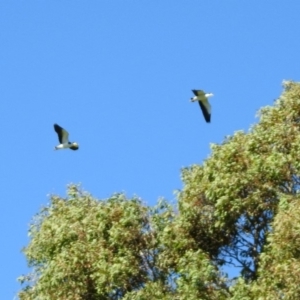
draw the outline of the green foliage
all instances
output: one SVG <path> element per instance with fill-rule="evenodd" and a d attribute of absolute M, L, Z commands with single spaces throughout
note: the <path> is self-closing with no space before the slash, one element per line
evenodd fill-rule
<path fill-rule="evenodd" d="M 286 81 L 284 92 L 272 107 L 266 107 L 260 110 L 260 121 L 247 133 L 239 131 L 219 145 L 212 145 L 212 155 L 201 166 L 195 165 L 182 170 L 183 189 L 178 195 L 178 206 L 176 210 L 163 199 L 153 208 L 146 207 L 138 198 L 127 199 L 123 194 L 117 194 L 106 200 L 99 201 L 75 186 L 70 186 L 66 200 L 52 195 L 50 205 L 42 210 L 33 220 L 30 230 L 31 242 L 24 251 L 33 273 L 19 278 L 25 286 L 19 295 L 21 300 L 38 299 L 124 299 L 128 300 L 149 299 L 188 299 L 246 299 L 300 299 L 300 206 L 299 202 L 300 168 L 300 84 Z M 240 267 L 240 277 L 231 282 L 220 270 L 224 265 Z"/>
<path fill-rule="evenodd" d="M 69 199 L 63 199 L 53 196 L 49 207 L 44 209 L 37 217 L 30 229 L 31 243 L 25 250 L 29 263 L 34 269 L 34 273 L 39 275 L 33 287 L 22 293 L 20 299 L 34 299 L 38 296 L 42 299 L 94 299 L 91 295 L 100 294 L 95 299 L 105 298 L 112 294 L 121 295 L 127 290 L 138 288 L 147 276 L 147 268 L 144 263 L 141 254 L 151 241 L 151 237 L 145 229 L 147 225 L 147 212 L 138 199 L 127 201 L 123 195 L 115 195 L 104 203 L 97 201 L 87 194 L 80 192 L 74 185 L 69 188 Z"/>
<path fill-rule="evenodd" d="M 249 133 L 237 132 L 231 137 L 226 138 L 222 145 L 212 145 L 212 156 L 201 166 L 196 165 L 183 170 L 182 176 L 185 186 L 179 198 L 179 204 L 182 212 L 189 220 L 190 225 L 187 229 L 187 234 L 193 237 L 198 247 L 211 254 L 212 258 L 220 265 L 224 264 L 235 264 L 242 268 L 241 275 L 247 280 L 257 280 L 260 254 L 266 245 L 266 237 L 271 228 L 272 222 L 279 209 L 279 202 L 283 195 L 293 195 L 297 192 L 299 185 L 299 178 L 300 132 L 299 128 L 300 114 L 300 85 L 288 81 L 284 94 L 276 102 L 274 107 L 266 107 L 260 111 L 261 119 L 259 123 L 253 127 Z"/>
<path fill-rule="evenodd" d="M 88 194 L 83 192 L 76 186 L 69 186 L 67 199 L 63 199 L 56 196 L 51 196 L 51 204 L 43 209 L 33 220 L 30 230 L 31 242 L 24 252 L 33 271 L 31 274 L 21 277 L 20 281 L 26 284 L 19 296 L 21 300 L 36 299 L 46 300 L 55 299 L 145 299 L 149 299 L 148 294 L 156 295 L 162 299 L 175 299 L 177 282 L 181 272 L 186 276 L 190 276 L 194 289 L 200 295 L 212 294 L 211 287 L 213 279 L 213 271 L 209 271 L 209 261 L 203 260 L 204 254 L 194 258 L 191 253 L 182 258 L 178 265 L 176 278 L 172 280 L 174 273 L 168 260 L 164 262 L 165 252 L 172 256 L 172 251 L 167 251 L 164 240 L 164 231 L 174 218 L 174 214 L 170 207 L 165 201 L 161 201 L 157 206 L 151 209 L 144 206 L 138 198 L 126 199 L 124 195 L 117 194 L 104 201 L 99 201 Z M 185 272 L 184 264 L 197 263 L 199 273 L 193 268 Z M 188 288 L 189 279 L 178 283 L 179 288 Z M 208 274 L 201 275 L 202 270 Z"/>

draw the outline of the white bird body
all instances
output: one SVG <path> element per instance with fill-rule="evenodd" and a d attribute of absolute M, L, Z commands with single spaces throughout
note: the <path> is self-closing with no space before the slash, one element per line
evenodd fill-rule
<path fill-rule="evenodd" d="M 69 138 L 69 133 L 63 128 L 57 124 L 54 124 L 54 129 L 58 135 L 58 137 L 60 144 L 55 147 L 55 150 L 65 149 L 78 150 L 79 146 L 76 142 L 69 142 L 68 136 Z"/>
<path fill-rule="evenodd" d="M 213 94 L 211 93 L 205 93 L 204 91 L 200 90 L 192 90 L 195 95 L 195 97 L 191 98 L 191 102 L 199 102 L 200 107 L 202 111 L 204 117 L 207 123 L 210 123 L 211 117 L 211 108 L 208 98 L 213 96 Z"/>
<path fill-rule="evenodd" d="M 78 144 L 76 143 L 67 143 L 63 144 L 60 144 L 55 147 L 55 150 L 66 149 L 70 148 L 75 146 L 76 148 L 76 144 L 78 147 Z M 74 150 L 76 149 L 71 149 Z"/>

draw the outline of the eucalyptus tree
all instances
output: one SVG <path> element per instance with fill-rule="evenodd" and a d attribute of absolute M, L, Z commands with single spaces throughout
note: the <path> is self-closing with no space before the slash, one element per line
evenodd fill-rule
<path fill-rule="evenodd" d="M 38 299 L 42 300 L 59 299 L 124 299 L 128 300 L 149 299 L 190 299 L 300 299 L 300 225 L 300 206 L 299 201 L 300 171 L 300 84 L 293 82 L 285 82 L 283 92 L 273 105 L 260 110 L 260 121 L 247 132 L 239 131 L 228 137 L 219 145 L 213 144 L 211 156 L 200 165 L 193 165 L 182 170 L 183 189 L 178 194 L 178 206 L 174 207 L 162 200 L 154 207 L 146 207 L 139 198 L 128 199 L 122 194 L 117 194 L 105 200 L 99 200 L 71 185 L 66 199 L 52 195 L 50 205 L 46 207 L 34 218 L 30 230 L 30 244 L 23 250 L 33 271 L 19 279 L 25 285 L 19 295 L 21 300 Z M 235 281 L 230 281 L 222 271 L 224 266 L 238 267 L 241 273 Z"/>
<path fill-rule="evenodd" d="M 186 221 L 186 231 L 194 241 L 194 247 L 202 249 L 219 265 L 229 264 L 241 268 L 241 275 L 247 280 L 257 280 L 260 256 L 267 242 L 266 238 L 271 229 L 273 220 L 278 211 L 278 205 L 283 197 L 295 195 L 299 192 L 300 173 L 300 87 L 298 83 L 286 82 L 284 92 L 272 107 L 266 107 L 260 110 L 260 121 L 247 133 L 240 131 L 229 137 L 220 145 L 212 145 L 212 155 L 201 165 L 195 165 L 183 170 L 182 177 L 185 186 L 179 197 L 180 217 Z"/>
<path fill-rule="evenodd" d="M 24 287 L 18 297 L 23 300 L 36 299 L 44 300 L 61 299 L 86 299 L 90 300 L 107 299 L 170 299 L 195 299 L 180 296 L 187 294 L 189 290 L 204 299 L 222 299 L 214 295 L 221 293 L 215 288 L 218 284 L 218 271 L 213 269 L 207 256 L 199 250 L 198 253 L 184 253 L 178 261 L 171 257 L 178 255 L 171 249 L 167 249 L 169 243 L 166 239 L 170 236 L 163 233 L 171 222 L 172 224 L 175 215 L 173 209 L 164 201 L 160 201 L 156 207 L 152 208 L 146 207 L 139 198 L 128 199 L 122 194 L 116 194 L 105 200 L 99 200 L 73 185 L 68 188 L 68 196 L 64 198 L 52 195 L 50 204 L 34 217 L 29 231 L 31 240 L 28 246 L 24 250 L 27 259 L 32 272 L 19 278 Z M 176 266 L 170 265 L 176 261 Z"/>

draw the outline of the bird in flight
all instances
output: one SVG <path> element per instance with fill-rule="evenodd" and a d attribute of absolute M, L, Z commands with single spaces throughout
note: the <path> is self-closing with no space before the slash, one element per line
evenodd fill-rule
<path fill-rule="evenodd" d="M 211 117 L 211 107 L 209 101 L 208 103 L 208 98 L 213 96 L 213 94 L 211 93 L 205 93 L 204 91 L 200 90 L 192 90 L 195 95 L 195 97 L 191 98 L 191 101 L 194 102 L 196 101 L 200 103 L 199 104 L 206 122 L 209 123 L 210 123 Z"/>
<path fill-rule="evenodd" d="M 78 150 L 79 146 L 76 142 L 69 142 L 68 137 L 69 137 L 69 133 L 63 128 L 57 124 L 54 124 L 54 129 L 56 132 L 57 133 L 60 144 L 59 145 L 55 147 L 55 150 L 63 149 L 67 149 L 68 148 L 72 150 Z"/>

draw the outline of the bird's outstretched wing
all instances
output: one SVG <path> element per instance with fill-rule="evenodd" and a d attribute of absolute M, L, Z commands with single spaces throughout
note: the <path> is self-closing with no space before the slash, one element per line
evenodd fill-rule
<path fill-rule="evenodd" d="M 68 143 L 68 137 L 69 135 L 67 131 L 57 124 L 54 124 L 54 129 L 58 135 L 59 142 L 62 144 L 64 144 Z"/>
<path fill-rule="evenodd" d="M 205 100 L 201 101 L 199 101 L 199 104 L 201 109 L 206 122 L 209 123 L 210 123 L 211 117 L 211 107 L 208 101 L 207 100 L 206 98 Z"/>

